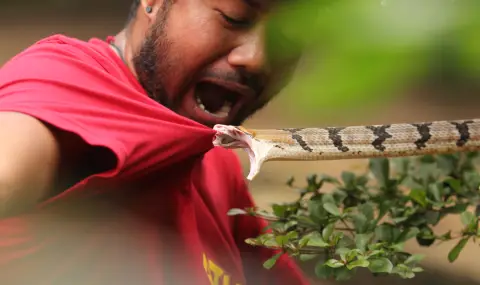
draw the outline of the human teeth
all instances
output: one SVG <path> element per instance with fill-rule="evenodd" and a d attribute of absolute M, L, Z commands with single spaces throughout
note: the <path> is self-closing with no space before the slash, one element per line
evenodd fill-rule
<path fill-rule="evenodd" d="M 228 116 L 230 111 L 232 107 L 232 103 L 231 102 L 227 102 L 222 106 L 223 107 L 214 114 L 212 115 L 219 117 L 226 117 Z"/>
<path fill-rule="evenodd" d="M 227 101 L 224 104 L 219 110 L 214 113 L 211 112 L 207 110 L 205 106 L 202 102 L 200 98 L 197 95 L 196 99 L 198 106 L 205 112 L 211 115 L 216 117 L 223 118 L 227 117 L 232 108 L 232 103 Z"/>
<path fill-rule="evenodd" d="M 199 97 L 196 97 L 196 100 L 198 105 L 203 111 L 208 112 L 205 107 L 203 103 L 202 102 Z"/>

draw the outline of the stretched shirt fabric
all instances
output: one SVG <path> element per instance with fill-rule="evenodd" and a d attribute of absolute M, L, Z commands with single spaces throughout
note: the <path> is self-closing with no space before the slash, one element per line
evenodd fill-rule
<path fill-rule="evenodd" d="M 150 99 L 132 74 L 108 44 L 113 38 L 84 41 L 60 35 L 56 35 L 39 41 L 10 60 L 0 69 L 0 111 L 11 111 L 26 114 L 60 130 L 75 134 L 93 149 L 100 149 L 114 157 L 111 169 L 88 176 L 80 182 L 60 190 L 40 203 L 37 208 L 25 214 L 0 220 L 0 284 L 16 285 L 41 284 L 140 284 L 145 285 L 196 284 L 217 285 L 262 284 L 308 284 L 292 260 L 283 256 L 273 270 L 262 269 L 262 263 L 275 252 L 246 245 L 243 240 L 258 234 L 266 225 L 263 221 L 250 217 L 225 215 L 230 208 L 253 206 L 237 157 L 231 151 L 212 147 L 213 130 L 181 116 Z M 92 150 L 92 164 L 96 161 Z"/>

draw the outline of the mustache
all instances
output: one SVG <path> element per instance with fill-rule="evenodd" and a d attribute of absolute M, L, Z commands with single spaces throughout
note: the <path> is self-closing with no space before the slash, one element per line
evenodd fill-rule
<path fill-rule="evenodd" d="M 223 81 L 230 82 L 242 85 L 247 87 L 250 89 L 258 96 L 262 93 L 265 85 L 265 79 L 260 75 L 246 72 L 238 71 L 230 71 L 212 70 L 208 70 L 203 72 L 199 78 L 203 78 L 204 77 L 218 79 Z"/>

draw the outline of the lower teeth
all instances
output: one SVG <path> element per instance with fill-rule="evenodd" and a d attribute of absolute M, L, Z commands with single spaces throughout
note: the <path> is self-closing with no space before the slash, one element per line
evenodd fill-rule
<path fill-rule="evenodd" d="M 223 118 L 228 116 L 230 111 L 232 107 L 232 103 L 227 101 L 225 101 L 224 105 L 217 111 L 214 113 L 211 112 L 206 109 L 205 105 L 204 105 L 199 97 L 196 97 L 196 100 L 199 107 L 205 112 L 213 116 Z"/>

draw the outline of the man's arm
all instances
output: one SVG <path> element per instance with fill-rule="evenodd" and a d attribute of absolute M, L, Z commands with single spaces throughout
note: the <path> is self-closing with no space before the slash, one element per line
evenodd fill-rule
<path fill-rule="evenodd" d="M 32 117 L 23 114 L 10 112 L 0 112 L 0 213 L 0 217 L 14 215 L 32 207 L 51 191 L 59 163 L 59 146 L 52 131 L 45 125 Z"/>
<path fill-rule="evenodd" d="M 101 168 L 85 170 L 85 164 L 93 161 L 92 155 L 100 157 L 103 162 L 108 161 L 103 150 L 90 146 L 76 134 L 59 129 L 28 115 L 16 112 L 0 112 L 0 218 L 16 215 L 32 209 L 39 202 L 52 196 L 89 175 L 103 171 L 113 167 L 111 163 L 105 164 Z"/>

